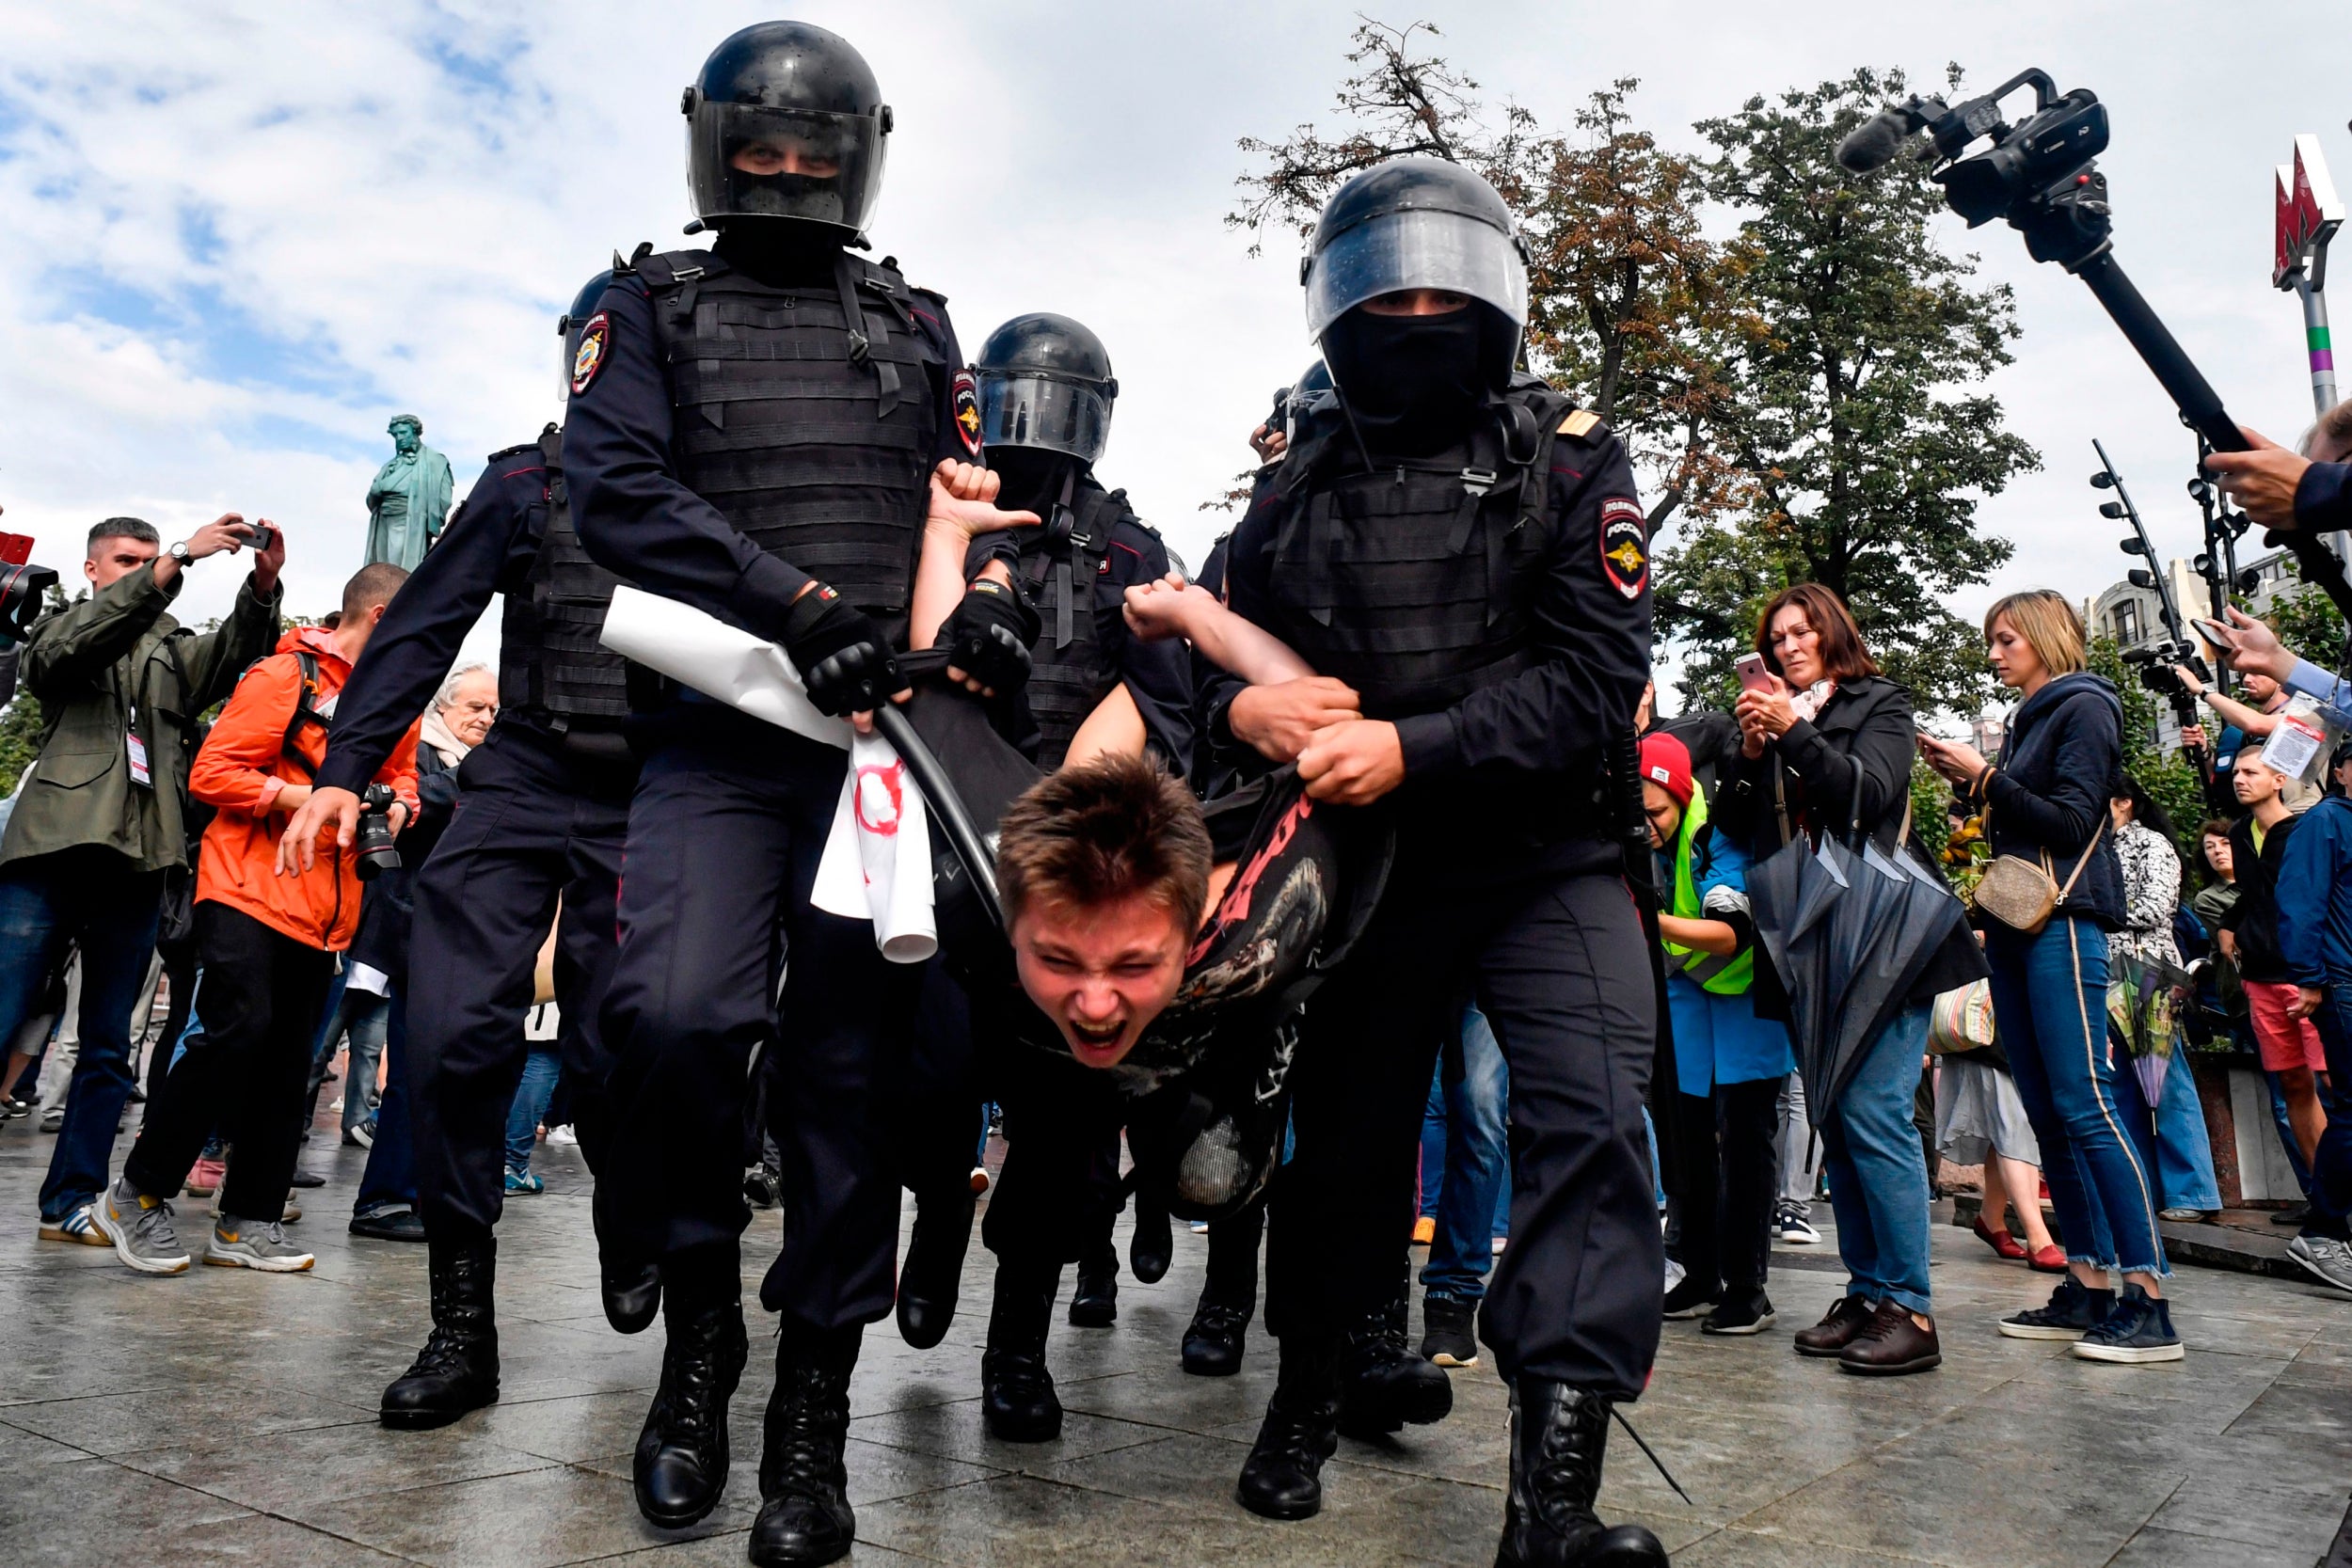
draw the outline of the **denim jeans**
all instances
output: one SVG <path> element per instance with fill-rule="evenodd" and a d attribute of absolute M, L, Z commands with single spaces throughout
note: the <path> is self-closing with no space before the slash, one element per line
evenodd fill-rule
<path fill-rule="evenodd" d="M 130 1060 L 133 1013 L 153 954 L 164 873 L 137 871 L 119 853 L 92 846 L 16 862 L 0 870 L 0 1042 L 14 1038 L 70 940 L 79 942 L 83 973 L 79 1053 L 67 1092 L 65 1116 L 39 1201 L 41 1217 L 55 1220 L 99 1195 L 107 1185 L 118 1122 L 134 1084 Z"/>
<path fill-rule="evenodd" d="M 415 1165 L 409 1128 L 406 1025 L 406 1009 L 402 986 L 396 982 L 387 1013 L 386 1063 L 387 1086 L 376 1115 L 376 1131 L 354 1206 L 355 1217 L 390 1209 L 415 1208 L 417 1197 Z"/>
<path fill-rule="evenodd" d="M 1811 1107 L 1836 1221 L 1839 1251 L 1850 1276 L 1848 1291 L 1875 1303 L 1889 1300 L 1919 1315 L 1931 1315 L 1929 1185 L 1918 1136 L 1913 1123 L 1913 1106 L 1931 1009 L 1920 1004 L 1905 1009 L 1881 1033 L 1832 1107 Z"/>
<path fill-rule="evenodd" d="M 2156 1226 L 2157 1186 L 2137 1145 L 2125 1132 L 2106 1026 L 2107 956 L 2104 935 L 2082 921 L 2060 915 L 2035 936 L 1996 927 L 1987 935 L 1992 991 L 2000 1035 L 2018 1090 L 2043 1155 L 2043 1174 L 2071 1260 L 2157 1275 L 2168 1272 Z"/>
<path fill-rule="evenodd" d="M 2328 1117 L 2313 1161 L 2310 1212 L 2301 1234 L 2352 1242 L 2347 1217 L 2352 1214 L 2352 981 L 2330 977 L 2314 1021 L 2325 1049 L 2330 1085 L 2323 1093 Z"/>
<path fill-rule="evenodd" d="M 2151 1113 L 2139 1085 L 2137 1072 L 2121 1064 L 2116 1074 L 2119 1104 L 2127 1114 L 2124 1119 L 2143 1164 L 2157 1173 L 2161 1208 L 2214 1211 L 2221 1208 L 2209 1137 L 2185 1044 L 2179 1042 L 2167 1070 L 2157 1106 Z"/>
<path fill-rule="evenodd" d="M 509 1114 L 505 1135 L 505 1167 L 509 1172 L 528 1173 L 536 1140 L 536 1131 L 553 1094 L 562 1068 L 562 1053 L 553 1040 L 533 1043 L 525 1061 Z"/>
<path fill-rule="evenodd" d="M 343 984 L 349 967 L 337 976 L 326 1017 L 317 1041 L 311 1071 L 311 1097 L 314 1101 L 338 1044 L 348 1039 L 348 1058 L 343 1078 L 344 1091 L 341 1125 L 345 1133 L 368 1123 L 376 1113 L 368 1101 L 373 1090 L 389 1019 L 389 1001 L 380 994 L 345 989 Z"/>
<path fill-rule="evenodd" d="M 1492 1240 L 1497 1232 L 1498 1199 L 1506 1204 L 1509 1158 L 1506 1136 L 1508 1076 L 1501 1048 L 1485 1016 L 1473 1005 L 1465 1008 L 1460 1024 L 1463 1074 L 1457 1083 L 1446 1084 L 1442 1061 L 1433 1078 L 1429 1107 L 1442 1110 L 1442 1178 L 1435 1212 L 1435 1236 L 1420 1280 L 1425 1291 L 1470 1303 L 1483 1299 L 1493 1262 Z"/>
<path fill-rule="evenodd" d="M 1802 1072 L 1792 1072 L 1784 1077 L 1778 1105 L 1779 1204 L 1808 1219 L 1818 1180 L 1819 1148 L 1808 1117 Z"/>

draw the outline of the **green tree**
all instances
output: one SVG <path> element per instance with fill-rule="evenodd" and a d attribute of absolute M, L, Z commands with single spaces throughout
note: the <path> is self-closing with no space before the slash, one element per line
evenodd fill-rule
<path fill-rule="evenodd" d="M 1565 134 L 1549 131 L 1516 103 L 1490 109 L 1474 81 L 1423 48 L 1439 32 L 1424 21 L 1398 27 L 1367 19 L 1355 30 L 1346 61 L 1356 69 L 1335 94 L 1336 130 L 1303 123 L 1279 141 L 1244 137 L 1239 146 L 1261 164 L 1238 179 L 1243 199 L 1226 222 L 1252 233 L 1254 254 L 1270 226 L 1310 234 L 1325 201 L 1350 176 L 1397 156 L 1439 157 L 1475 170 L 1494 185 L 1518 218 L 1529 247 L 1530 319 L 1525 348 L 1528 364 L 1605 420 L 1625 438 L 1652 499 L 1652 527 L 1681 509 L 1710 516 L 1740 496 L 1740 477 L 1713 440 L 1716 420 L 1733 393 L 1722 361 L 1749 324 L 1739 309 L 1740 280 L 1749 261 L 1744 247 L 1708 239 L 1701 214 L 1702 170 L 1696 159 L 1666 150 L 1631 123 L 1628 103 L 1639 82 L 1626 77 L 1591 95 Z"/>
<path fill-rule="evenodd" d="M 1855 177 L 1835 164 L 1836 141 L 1905 87 L 1901 72 L 1860 70 L 1841 80 L 1750 100 L 1735 114 L 1698 124 L 1718 155 L 1706 166 L 1706 193 L 1740 216 L 1744 302 L 1761 328 L 1731 341 L 1730 400 L 1718 420 L 1727 453 L 1753 490 L 1741 513 L 1692 526 L 1658 558 L 1661 631 L 1684 651 L 1687 697 L 1712 697 L 1729 686 L 1728 662 L 1752 631 L 1759 601 L 1790 581 L 1818 580 L 1845 596 L 1879 660 L 1926 705 L 1971 711 L 1988 688 L 1973 630 L 1944 608 L 1955 590 L 1982 581 L 2012 553 L 2009 542 L 1979 532 L 1978 505 L 2040 462 L 1979 384 L 2008 361 L 2017 330 L 2010 291 L 1973 285 L 1974 259 L 1943 251 L 1930 228 L 1942 210 L 1941 192 L 1910 159 Z"/>

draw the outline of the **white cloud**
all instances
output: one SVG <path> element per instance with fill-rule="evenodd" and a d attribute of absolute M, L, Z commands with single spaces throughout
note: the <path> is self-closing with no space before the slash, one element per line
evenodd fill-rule
<path fill-rule="evenodd" d="M 0 293 L 0 506 L 69 569 L 90 520 L 129 510 L 178 530 L 232 507 L 290 527 L 296 606 L 321 607 L 358 558 L 365 492 L 392 411 L 415 410 L 462 477 L 557 414 L 553 317 L 617 245 L 686 244 L 677 91 L 721 36 L 769 12 L 707 0 L 645 11 L 614 4 L 169 7 L 0 1 L 0 231 L 9 235 L 9 287 Z M 1222 223 L 1241 160 L 1233 141 L 1326 115 L 1352 16 L 1327 7 L 828 4 L 799 11 L 859 43 L 899 113 L 876 244 L 950 298 L 967 349 L 1012 312 L 1054 308 L 1087 319 L 1109 342 L 1123 390 L 1104 474 L 1195 558 L 1217 525 L 1196 511 L 1247 459 L 1242 435 L 1309 356 L 1286 239 L 1254 261 Z M 2352 148 L 2332 121 L 2352 58 L 2338 7 L 2281 4 L 2251 27 L 2185 3 L 1865 10 L 1850 6 L 1455 4 L 1395 11 L 1436 15 L 1455 63 L 1557 124 L 1590 89 L 1622 74 L 1645 78 L 1636 111 L 1672 144 L 1696 147 L 1692 119 L 1862 64 L 1901 65 L 1925 81 L 1959 52 L 1979 84 L 2033 62 L 2110 103 L 2120 255 L 2241 417 L 2284 436 L 2310 417 L 2295 303 L 2268 290 L 2269 166 L 2314 128 L 2352 180 Z M 2006 229 L 1965 234 L 1954 218 L 1940 234 L 2016 287 L 2025 338 L 1997 388 L 2049 467 L 1987 504 L 1985 518 L 2020 546 L 1989 592 L 2042 582 L 2090 593 L 2122 566 L 2087 485 L 2090 435 L 2105 435 L 2166 549 L 2189 552 L 2195 518 L 2180 490 L 2191 450 L 2155 387 L 2078 283 L 2030 262 Z M 199 573 L 185 603 L 199 617 L 225 606 L 233 573 Z"/>

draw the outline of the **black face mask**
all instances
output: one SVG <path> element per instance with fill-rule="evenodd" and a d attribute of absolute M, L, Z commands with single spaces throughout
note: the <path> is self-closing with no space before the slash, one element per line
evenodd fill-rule
<path fill-rule="evenodd" d="M 1424 456 L 1459 439 L 1470 428 L 1488 393 L 1484 313 L 1474 305 L 1443 315 L 1394 316 L 1375 314 L 1359 308 L 1346 311 L 1325 331 L 1321 343 L 1339 391 L 1366 443 L 1380 452 Z"/>
<path fill-rule="evenodd" d="M 838 235 L 792 219 L 738 217 L 728 219 L 713 248 L 724 260 L 757 281 L 772 287 L 810 287 L 832 284 L 842 247 Z"/>
<path fill-rule="evenodd" d="M 1062 483 L 1076 466 L 1076 460 L 1065 454 L 1037 448 L 993 447 L 986 451 L 988 466 L 1001 477 L 1002 484 L 996 504 L 1008 510 L 1034 510 L 1043 518 L 1048 508 L 1059 499 Z"/>

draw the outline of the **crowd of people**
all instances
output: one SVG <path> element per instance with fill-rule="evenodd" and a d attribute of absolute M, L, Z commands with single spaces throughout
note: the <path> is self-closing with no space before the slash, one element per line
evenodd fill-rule
<path fill-rule="evenodd" d="M 495 456 L 421 566 L 366 565 L 317 625 L 285 619 L 285 531 L 230 515 L 172 545 L 127 516 L 89 531 L 86 594 L 34 628 L 20 663 L 45 726 L 0 838 L 0 1108 L 56 1132 L 39 1233 L 163 1275 L 205 1263 L 299 1274 L 300 1152 L 336 1080 L 342 1140 L 368 1149 L 351 1232 L 423 1247 L 432 1323 L 417 1359 L 381 1396 L 388 1429 L 440 1427 L 498 1399 L 497 1227 L 505 1198 L 536 1193 L 540 1130 L 568 1129 L 592 1170 L 602 1305 L 618 1333 L 664 1326 L 663 1371 L 633 1462 L 640 1511 L 670 1528 L 707 1516 L 729 1483 L 728 1402 L 749 1362 L 739 1246 L 752 1200 L 782 1209 L 782 1247 L 758 1293 L 779 1321 L 749 1552 L 761 1564 L 834 1561 L 855 1539 L 844 1464 L 851 1374 L 868 1323 L 937 1346 L 956 1315 L 993 1104 L 1006 1144 L 981 1234 L 994 1259 L 981 1373 L 987 1428 L 1008 1443 L 1059 1434 L 1047 1332 L 1070 1266 L 1073 1324 L 1117 1318 L 1116 1218 L 1132 1207 L 1134 1275 L 1168 1271 L 1174 1212 L 1206 1229 L 1208 1278 L 1179 1354 L 1196 1374 L 1236 1371 L 1262 1293 L 1279 1370 L 1236 1496 L 1270 1519 L 1312 1515 L 1336 1441 L 1443 1419 L 1455 1370 L 1494 1355 L 1514 1418 L 1502 1563 L 1665 1563 L 1656 1537 L 1594 1512 L 1611 1421 L 1645 1388 L 1665 1324 L 1764 1336 L 1772 1243 L 1814 1245 L 1824 1190 L 1847 1281 L 1792 1348 L 1860 1376 L 1925 1373 L 1944 1358 L 1929 1263 L 1937 1164 L 1982 1164 L 1984 1242 L 2059 1282 L 1997 1326 L 2113 1365 L 2181 1359 L 2160 1223 L 2220 1207 L 2191 1072 L 2139 1069 L 2205 1025 L 2259 1051 L 2307 1197 L 2292 1256 L 2320 1281 L 2351 1293 L 2352 1113 L 2334 1114 L 2352 1031 L 2352 754 L 2299 764 L 2274 740 L 2293 693 L 2352 730 L 2352 689 L 2234 615 L 2197 876 L 2165 812 L 2123 770 L 2122 708 L 2063 594 L 2011 594 L 1982 623 L 1990 671 L 2019 698 L 2000 757 L 1930 734 L 1834 592 L 1801 582 L 1764 604 L 1727 711 L 1655 712 L 1647 524 L 1623 442 L 1519 364 L 1526 253 L 1502 198 L 1459 166 L 1401 157 L 1344 181 L 1317 224 L 1303 278 L 1320 359 L 1250 441 L 1262 461 L 1244 516 L 1193 578 L 1098 474 L 1118 388 L 1101 340 L 1065 315 L 1015 317 L 966 365 L 942 299 L 857 252 L 892 119 L 862 57 L 829 32 L 778 22 L 727 39 L 686 96 L 691 190 L 712 249 L 637 254 L 590 281 L 564 319 L 567 421 Z M 831 832 L 869 802 L 845 749 L 880 727 L 914 765 L 943 735 L 940 956 L 898 963 L 817 888 Z M 772 641 L 839 744 L 784 729 L 606 650 L 597 633 L 623 582 Z M 1836 857 L 1905 891 L 1926 937 L 1865 1028 L 1814 1029 L 1852 968 L 1801 960 L 1792 867 Z M 2222 477 L 2263 522 L 2324 526 L 2346 491 L 2338 467 L 2261 446 Z M 1921 758 L 1990 853 L 1966 914 L 1913 817 Z M 167 612 L 187 574 L 249 552 L 252 573 L 215 630 L 182 628 Z M 499 666 L 456 664 L 468 629 L 504 594 Z M 215 1198 L 200 1246 L 180 1235 L 181 1195 Z M 1420 1346 L 1407 1339 L 1412 1245 L 1425 1243 Z"/>

